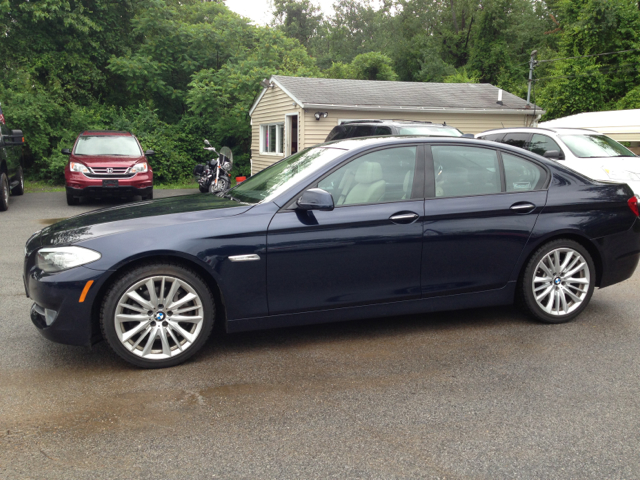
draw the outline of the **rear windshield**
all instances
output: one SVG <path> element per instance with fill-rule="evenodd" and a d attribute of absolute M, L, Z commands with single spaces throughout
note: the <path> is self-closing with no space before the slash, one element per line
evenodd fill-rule
<path fill-rule="evenodd" d="M 576 157 L 583 158 L 610 157 L 636 157 L 635 154 L 614 140 L 604 135 L 592 134 L 594 135 L 561 135 L 560 138 Z"/>
<path fill-rule="evenodd" d="M 137 157 L 143 155 L 134 137 L 114 136 L 80 136 L 74 151 L 74 155 L 97 155 L 126 156 Z"/>
<path fill-rule="evenodd" d="M 428 135 L 441 136 L 460 137 L 464 134 L 457 129 L 452 127 L 425 126 L 408 126 L 404 127 L 399 127 L 399 135 Z"/>

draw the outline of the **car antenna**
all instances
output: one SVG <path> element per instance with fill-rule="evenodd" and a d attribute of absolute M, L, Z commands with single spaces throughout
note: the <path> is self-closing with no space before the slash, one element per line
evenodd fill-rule
<path fill-rule="evenodd" d="M 443 126 L 446 126 L 446 121 L 444 121 L 443 124 Z"/>

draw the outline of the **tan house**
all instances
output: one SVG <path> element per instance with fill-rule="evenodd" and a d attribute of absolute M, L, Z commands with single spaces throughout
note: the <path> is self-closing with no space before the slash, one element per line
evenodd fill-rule
<path fill-rule="evenodd" d="M 345 121 L 364 119 L 386 119 L 428 121 L 454 126 L 463 132 L 476 134 L 491 129 L 504 127 L 535 126 L 543 111 L 533 105 L 527 106 L 524 100 L 489 84 L 456 84 L 329 79 L 277 76 L 273 75 L 268 81 L 262 81 L 263 89 L 250 109 L 252 130 L 251 169 L 254 174 L 279 160 L 304 148 L 323 142 L 333 127 Z"/>

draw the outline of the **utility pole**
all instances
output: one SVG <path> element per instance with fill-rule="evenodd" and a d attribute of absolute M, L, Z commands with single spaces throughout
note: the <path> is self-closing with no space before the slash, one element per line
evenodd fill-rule
<path fill-rule="evenodd" d="M 533 76 L 533 72 L 534 68 L 538 63 L 535 59 L 536 53 L 537 55 L 537 50 L 533 50 L 531 54 L 529 65 L 530 67 L 528 85 L 527 102 L 527 106 L 531 105 L 530 104 L 530 98 L 532 86 Z"/>

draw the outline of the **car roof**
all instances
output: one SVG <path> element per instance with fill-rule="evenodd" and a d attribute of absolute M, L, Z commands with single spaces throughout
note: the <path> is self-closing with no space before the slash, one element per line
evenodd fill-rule
<path fill-rule="evenodd" d="M 347 121 L 343 122 L 335 127 L 334 128 L 341 126 L 348 125 L 369 125 L 374 124 L 393 125 L 408 125 L 441 127 L 445 127 L 456 128 L 449 125 L 427 121 L 400 120 L 386 119 L 366 119 L 364 120 L 357 120 Z"/>
<path fill-rule="evenodd" d="M 80 136 L 134 136 L 129 132 L 121 131 L 101 130 L 89 130 L 81 133 Z"/>
<path fill-rule="evenodd" d="M 486 135 L 494 133 L 533 133 L 543 131 L 551 132 L 559 134 L 575 134 L 573 135 L 601 134 L 595 130 L 587 129 L 558 127 L 552 128 L 548 127 L 512 127 L 506 128 L 488 130 L 477 135 Z"/>

